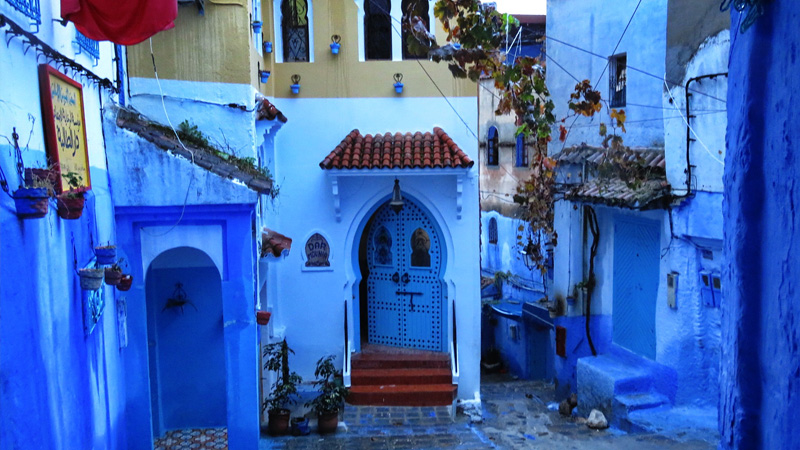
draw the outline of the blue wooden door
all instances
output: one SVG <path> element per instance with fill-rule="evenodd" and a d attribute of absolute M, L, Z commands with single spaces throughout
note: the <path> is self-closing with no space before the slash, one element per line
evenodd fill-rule
<path fill-rule="evenodd" d="M 652 359 L 656 358 L 655 312 L 659 279 L 659 267 L 660 231 L 658 222 L 617 217 L 615 221 L 614 242 L 613 295 L 613 341 L 617 344 L 645 357 Z"/>
<path fill-rule="evenodd" d="M 443 295 L 440 277 L 441 259 L 440 240 L 429 218 L 417 205 L 406 198 L 404 207 L 398 214 L 388 207 L 388 203 L 378 209 L 368 230 L 367 249 L 367 259 L 369 271 L 367 282 L 368 289 L 367 310 L 369 342 L 380 344 L 438 351 L 443 351 Z"/>

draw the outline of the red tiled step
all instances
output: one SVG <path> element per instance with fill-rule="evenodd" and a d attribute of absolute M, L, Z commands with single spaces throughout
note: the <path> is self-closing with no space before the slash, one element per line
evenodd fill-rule
<path fill-rule="evenodd" d="M 456 394 L 457 386 L 450 384 L 430 384 L 428 385 L 371 385 L 359 386 L 353 385 L 347 398 L 347 402 L 354 405 L 391 406 L 444 406 L 452 404 Z"/>
<path fill-rule="evenodd" d="M 360 369 L 383 369 L 426 368 L 441 368 L 450 369 L 450 359 L 448 354 L 444 353 L 410 354 L 392 354 L 370 353 L 360 353 L 353 356 L 352 363 L 353 370 Z"/>
<path fill-rule="evenodd" d="M 431 384 L 450 384 L 452 380 L 452 376 L 449 369 L 441 368 L 435 368 L 431 369 L 424 368 L 420 369 L 352 369 L 351 378 L 352 385 L 408 385 Z"/>

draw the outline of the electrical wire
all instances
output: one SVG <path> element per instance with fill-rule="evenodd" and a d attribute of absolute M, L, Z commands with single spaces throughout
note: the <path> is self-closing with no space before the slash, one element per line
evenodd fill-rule
<path fill-rule="evenodd" d="M 701 139 L 700 137 L 691 126 L 681 110 L 677 107 L 676 102 L 666 81 L 666 78 L 664 78 L 664 85 L 672 101 L 672 105 L 673 105 L 688 128 L 708 154 L 711 158 L 720 164 L 724 166 L 724 162 L 715 156 Z"/>
<path fill-rule="evenodd" d="M 165 103 L 165 98 L 158 74 L 152 43 L 152 38 L 149 38 L 150 52 L 152 62 L 155 76 L 159 89 L 162 106 L 166 119 L 176 138 L 183 149 L 190 153 L 192 157 L 191 162 L 194 166 L 195 162 L 195 157 L 194 152 L 187 148 L 182 141 L 171 121 Z M 155 237 L 162 237 L 173 231 L 180 223 L 184 217 L 187 204 L 191 189 L 195 176 L 194 170 L 192 170 L 185 197 L 180 216 L 174 225 L 163 233 L 154 234 L 154 233 L 147 233 L 143 227 L 141 231 Z"/>

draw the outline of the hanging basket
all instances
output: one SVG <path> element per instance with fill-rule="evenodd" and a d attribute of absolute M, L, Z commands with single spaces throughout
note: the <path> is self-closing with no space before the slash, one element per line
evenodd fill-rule
<path fill-rule="evenodd" d="M 57 213 L 60 218 L 67 220 L 79 219 L 82 215 L 85 204 L 85 199 L 83 195 L 77 196 L 72 196 L 65 194 L 57 196 Z"/>
<path fill-rule="evenodd" d="M 132 276 L 133 275 L 126 274 L 122 275 L 117 285 L 117 289 L 121 291 L 127 291 L 131 288 L 133 279 Z"/>
<path fill-rule="evenodd" d="M 120 282 L 123 275 L 121 270 L 116 270 L 110 267 L 105 268 L 105 272 L 104 276 L 106 284 L 112 286 L 117 286 Z"/>
<path fill-rule="evenodd" d="M 116 259 L 116 246 L 103 246 L 99 247 L 95 247 L 95 255 L 97 259 L 98 264 L 106 265 L 110 265 L 115 263 Z"/>
<path fill-rule="evenodd" d="M 17 216 L 22 219 L 37 218 L 41 218 L 47 216 L 49 201 L 48 190 L 45 188 L 21 188 L 13 193 L 13 197 L 15 202 Z"/>
<path fill-rule="evenodd" d="M 81 289 L 86 290 L 97 290 L 102 286 L 104 277 L 104 269 L 100 268 L 100 269 L 85 268 L 83 269 L 79 269 L 80 283 Z"/>

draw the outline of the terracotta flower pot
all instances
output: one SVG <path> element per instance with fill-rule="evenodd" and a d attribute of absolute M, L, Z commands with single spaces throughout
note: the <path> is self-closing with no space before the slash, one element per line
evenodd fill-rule
<path fill-rule="evenodd" d="M 265 311 L 257 311 L 256 314 L 257 323 L 260 325 L 267 325 L 269 321 L 271 316 L 271 312 Z"/>
<path fill-rule="evenodd" d="M 119 270 L 115 270 L 109 267 L 105 268 L 105 283 L 108 285 L 115 286 L 119 284 L 121 280 L 123 273 Z"/>
<path fill-rule="evenodd" d="M 121 291 L 127 291 L 131 288 L 133 279 L 132 275 L 126 274 L 121 276 L 119 283 L 117 285 L 117 289 Z"/>
<path fill-rule="evenodd" d="M 339 413 L 338 409 L 333 411 L 318 414 L 318 432 L 321 434 L 331 433 L 335 432 L 338 426 Z"/>
<path fill-rule="evenodd" d="M 268 433 L 273 436 L 284 435 L 288 433 L 290 425 L 290 411 L 286 409 L 280 409 L 278 410 L 270 410 L 268 414 L 269 419 L 268 426 Z"/>
<path fill-rule="evenodd" d="M 104 277 L 104 269 L 100 268 L 101 269 L 84 268 L 86 269 L 79 269 L 80 283 L 81 289 L 86 290 L 95 290 L 99 289 L 102 285 Z"/>
<path fill-rule="evenodd" d="M 35 218 L 41 218 L 47 215 L 49 204 L 49 196 L 46 188 L 22 188 L 15 191 L 12 195 L 14 199 L 16 208 L 17 216 L 24 219 Z"/>
<path fill-rule="evenodd" d="M 76 197 L 64 195 L 57 196 L 57 213 L 60 218 L 67 220 L 72 220 L 81 218 L 85 203 L 85 199 L 83 195 Z"/>

